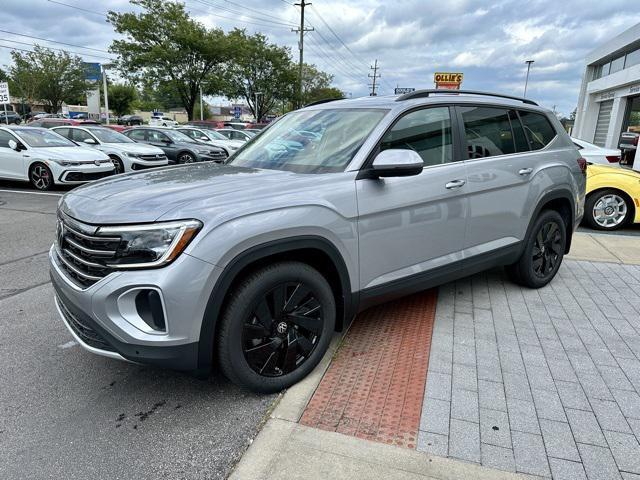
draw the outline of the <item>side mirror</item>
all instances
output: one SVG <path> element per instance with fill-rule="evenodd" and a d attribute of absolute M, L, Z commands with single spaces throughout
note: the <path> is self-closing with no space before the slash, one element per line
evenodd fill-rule
<path fill-rule="evenodd" d="M 389 177 L 397 177 L 412 176 L 420 174 L 423 170 L 423 161 L 419 154 L 412 150 L 398 149 L 389 149 L 379 153 L 374 160 L 372 166 L 369 170 L 370 178 Z"/>
<path fill-rule="evenodd" d="M 92 145 L 96 145 L 96 141 L 92 138 L 86 138 L 83 142 L 86 144 Z"/>
<path fill-rule="evenodd" d="M 16 142 L 16 141 L 12 139 L 8 141 L 8 146 L 12 149 L 18 152 L 24 149 L 24 147 L 23 145 Z"/>
<path fill-rule="evenodd" d="M 208 141 L 209 139 L 209 138 L 205 136 L 201 136 L 200 139 L 200 140 L 204 141 Z"/>
<path fill-rule="evenodd" d="M 165 138 L 161 140 L 161 142 L 166 144 L 168 145 L 173 143 L 173 141 L 172 140 L 168 138 Z"/>

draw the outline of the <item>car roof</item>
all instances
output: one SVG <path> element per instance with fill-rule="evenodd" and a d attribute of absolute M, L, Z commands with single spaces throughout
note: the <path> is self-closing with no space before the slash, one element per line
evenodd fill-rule
<path fill-rule="evenodd" d="M 489 92 L 457 90 L 429 90 L 418 90 L 409 94 L 367 97 L 363 97 L 351 99 L 330 100 L 317 102 L 302 108 L 306 110 L 345 108 L 382 108 L 392 110 L 403 110 L 409 107 L 425 105 L 450 104 L 462 104 L 466 103 L 504 106 L 512 108 L 535 110 L 546 113 L 551 111 L 540 106 L 529 99 Z"/>

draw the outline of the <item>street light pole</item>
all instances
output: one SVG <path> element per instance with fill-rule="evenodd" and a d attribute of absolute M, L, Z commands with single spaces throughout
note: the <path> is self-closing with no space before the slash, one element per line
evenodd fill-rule
<path fill-rule="evenodd" d="M 202 87 L 201 84 L 199 88 L 200 90 L 200 120 L 203 121 L 203 98 Z"/>
<path fill-rule="evenodd" d="M 106 125 L 109 125 L 109 111 L 108 96 L 107 79 L 106 72 L 106 68 L 103 68 L 103 86 L 104 90 L 105 108 L 106 121 Z"/>
<path fill-rule="evenodd" d="M 528 60 L 525 62 L 527 65 L 527 71 L 524 89 L 524 95 L 522 96 L 526 97 L 527 93 L 527 91 L 529 76 L 532 63 L 534 63 L 534 60 Z"/>

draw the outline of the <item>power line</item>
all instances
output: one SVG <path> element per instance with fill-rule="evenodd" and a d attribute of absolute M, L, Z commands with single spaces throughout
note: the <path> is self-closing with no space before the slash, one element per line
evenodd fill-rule
<path fill-rule="evenodd" d="M 222 11 L 224 11 L 238 15 L 239 14 L 251 19 L 258 20 L 261 22 L 246 20 L 241 20 L 235 17 L 230 17 L 207 11 L 197 9 L 192 6 L 188 7 L 194 11 L 203 13 L 203 14 L 230 20 L 240 23 L 262 26 L 273 28 L 291 28 L 294 24 L 279 23 L 273 22 L 267 19 L 261 19 L 253 17 L 227 9 Z M 220 6 L 208 3 L 203 0 L 191 0 L 207 7 L 208 9 L 217 8 L 221 8 Z"/>
<path fill-rule="evenodd" d="M 0 39 L 0 41 L 6 41 L 19 44 L 35 47 L 39 46 L 45 49 L 59 51 L 67 53 L 81 56 L 81 55 L 113 61 L 113 58 L 92 54 L 81 52 L 70 51 L 65 49 L 51 47 L 24 42 L 19 41 L 12 39 Z"/>
<path fill-rule="evenodd" d="M 350 52 L 356 61 L 362 61 L 362 60 L 358 58 L 355 54 L 347 45 L 342 39 L 333 29 L 320 14 L 316 8 L 312 6 L 312 11 L 321 21 L 340 43 Z M 366 65 L 366 62 L 362 62 Z"/>
<path fill-rule="evenodd" d="M 47 42 L 59 44 L 72 47 L 85 49 L 109 54 L 110 52 L 106 50 L 89 47 L 57 41 L 35 36 L 31 35 L 13 32 L 0 29 L 0 33 L 4 33 L 19 36 Z"/>
<path fill-rule="evenodd" d="M 370 96 L 376 96 L 376 83 L 378 78 L 380 78 L 380 74 L 377 73 L 378 69 L 379 69 L 378 65 L 378 61 L 376 58 L 374 65 L 370 67 L 373 72 L 373 74 L 368 74 L 368 77 L 372 79 L 372 83 L 371 86 L 372 88 Z"/>
<path fill-rule="evenodd" d="M 93 10 L 87 9 L 73 5 L 68 4 L 55 0 L 47 0 L 48 2 L 64 6 L 89 13 L 106 17 L 108 16 L 104 13 Z"/>

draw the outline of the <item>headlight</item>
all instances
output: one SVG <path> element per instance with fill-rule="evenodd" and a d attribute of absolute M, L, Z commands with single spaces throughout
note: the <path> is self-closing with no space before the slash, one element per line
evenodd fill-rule
<path fill-rule="evenodd" d="M 202 223 L 197 220 L 184 220 L 144 225 L 103 227 L 98 228 L 97 234 L 114 237 L 120 237 L 120 242 L 114 259 L 109 261 L 108 266 L 116 269 L 147 268 L 163 266 L 173 261 L 186 247 L 202 227 Z"/>
<path fill-rule="evenodd" d="M 136 153 L 125 152 L 125 154 L 127 157 L 134 158 L 138 158 L 138 154 Z"/>

